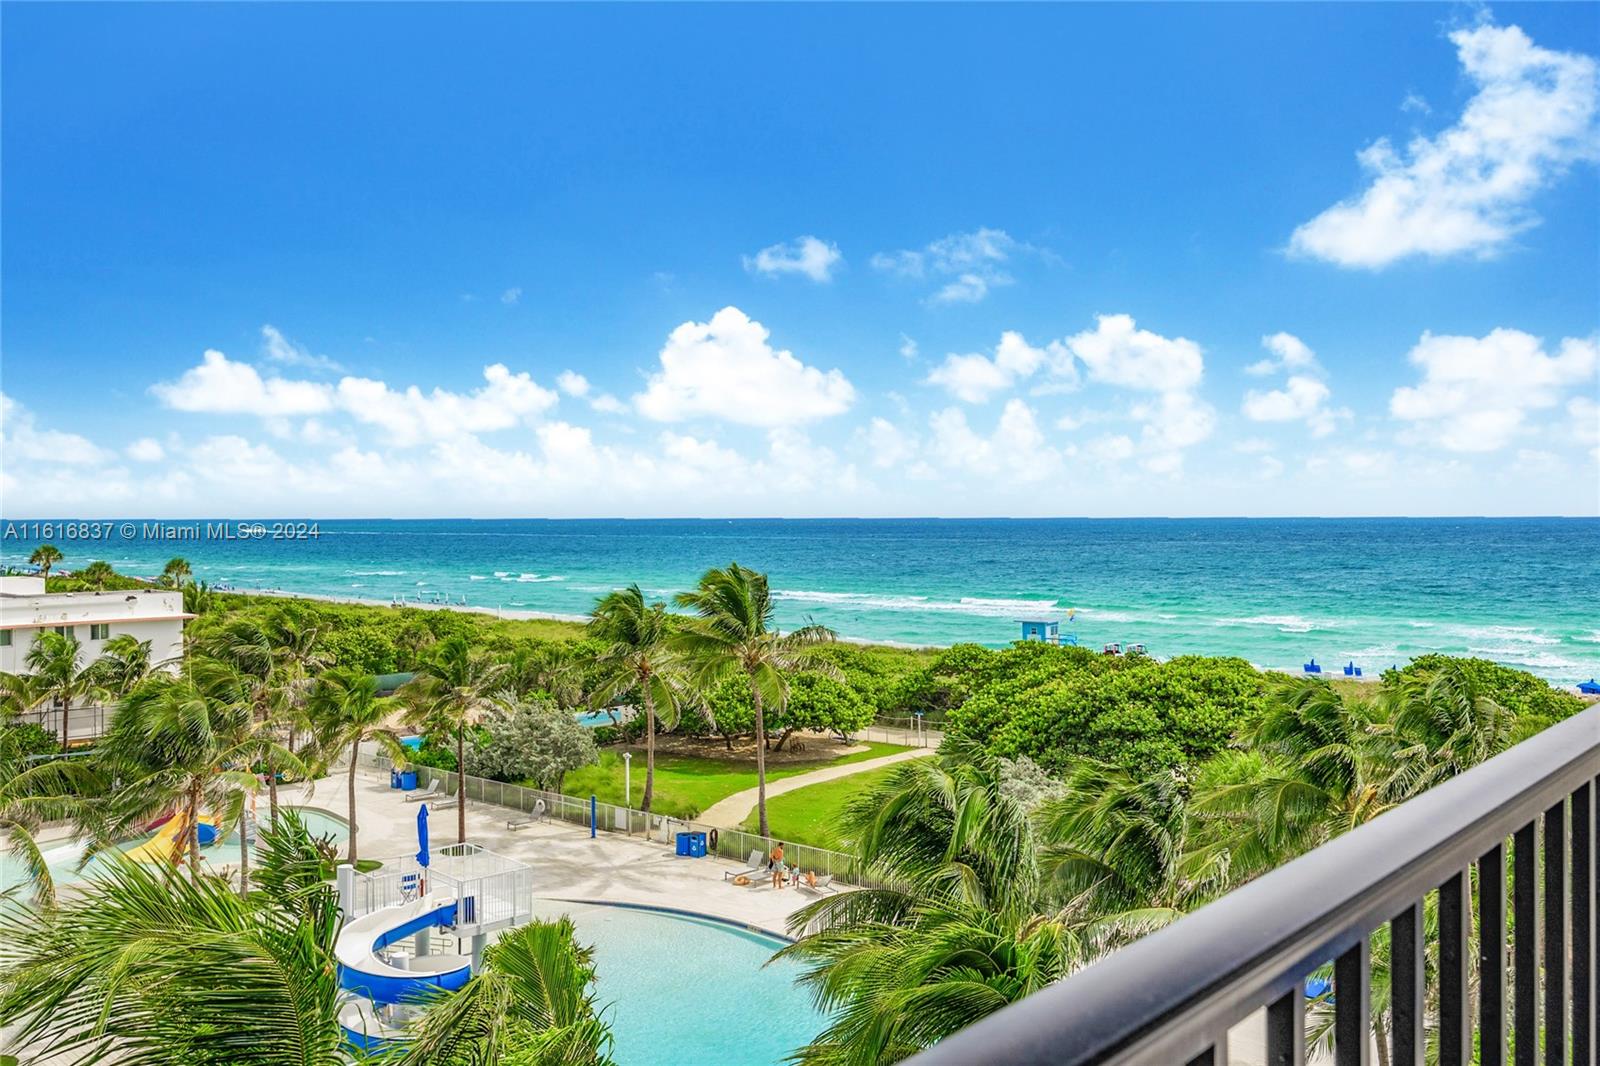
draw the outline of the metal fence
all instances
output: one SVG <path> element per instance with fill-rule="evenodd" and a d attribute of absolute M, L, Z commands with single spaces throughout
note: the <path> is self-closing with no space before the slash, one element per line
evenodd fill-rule
<path fill-rule="evenodd" d="M 1263 1007 L 1266 1063 L 1284 1066 L 1306 1063 L 1307 976 L 1333 961 L 1333 988 L 1312 1001 L 1332 1015 L 1333 1061 L 1339 1066 L 1367 1066 L 1382 1038 L 1386 1061 L 1398 1064 L 1504 1066 L 1513 1052 L 1518 1066 L 1593 1066 L 1596 1061 L 1596 793 L 1600 788 L 1600 708 L 1585 710 L 1067 978 L 944 1040 L 910 1061 L 918 1066 L 1002 1062 L 1015 1066 L 1163 1063 L 1227 1064 L 1229 1031 Z M 1381 929 L 1388 933 L 1387 988 L 1376 998 L 1372 942 Z"/>
<path fill-rule="evenodd" d="M 385 864 L 381 869 L 355 877 L 354 915 L 360 915 L 414 898 L 424 889 L 449 893 L 459 901 L 456 928 L 464 935 L 526 923 L 532 915 L 532 869 L 527 865 L 507 858 L 470 843 L 445 845 L 433 851 L 429 867 L 424 868 L 410 855 Z"/>
<path fill-rule="evenodd" d="M 630 835 L 663 843 L 673 843 L 677 832 L 706 832 L 709 854 L 743 863 L 754 850 L 766 856 L 778 839 L 729 828 L 717 828 L 696 821 L 646 812 L 595 800 L 596 830 Z M 591 821 L 591 800 L 469 775 L 465 777 L 468 801 L 502 807 L 530 818 L 546 818 L 587 829 Z M 849 885 L 868 885 L 877 883 L 863 874 L 856 855 L 785 840 L 785 863 Z M 417 765 L 418 785 L 425 788 L 437 782 L 442 793 L 456 794 L 458 773 Z M 387 771 L 391 762 L 377 754 L 369 764 Z"/>

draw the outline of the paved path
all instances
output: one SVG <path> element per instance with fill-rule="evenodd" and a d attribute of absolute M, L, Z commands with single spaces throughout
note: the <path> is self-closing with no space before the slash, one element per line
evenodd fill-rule
<path fill-rule="evenodd" d="M 926 757 L 936 754 L 936 748 L 907 750 L 879 758 L 823 768 L 803 774 L 768 782 L 766 792 L 768 800 L 797 789 L 894 764 L 906 760 Z M 758 797 L 758 788 L 750 788 L 730 795 L 695 817 L 694 822 L 720 828 L 738 829 L 755 808 Z"/>

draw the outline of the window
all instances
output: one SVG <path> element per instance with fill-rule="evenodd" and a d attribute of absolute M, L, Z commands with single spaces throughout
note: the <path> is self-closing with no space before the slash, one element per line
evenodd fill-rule
<path fill-rule="evenodd" d="M 12 645 L 12 631 L 8 629 L 4 630 L 0 630 L 0 647 L 8 647 Z"/>
<path fill-rule="evenodd" d="M 106 640 L 110 635 L 109 624 L 91 624 L 90 629 L 90 640 Z"/>
<path fill-rule="evenodd" d="M 75 627 L 71 626 L 55 626 L 51 628 L 58 634 L 75 639 Z"/>

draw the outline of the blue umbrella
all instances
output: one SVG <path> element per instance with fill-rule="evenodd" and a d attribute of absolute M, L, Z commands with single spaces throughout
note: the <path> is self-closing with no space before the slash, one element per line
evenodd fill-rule
<path fill-rule="evenodd" d="M 419 865 L 425 868 L 430 865 L 428 818 L 428 811 L 426 803 L 420 806 L 417 817 L 417 828 L 419 843 L 419 850 L 416 856 Z"/>

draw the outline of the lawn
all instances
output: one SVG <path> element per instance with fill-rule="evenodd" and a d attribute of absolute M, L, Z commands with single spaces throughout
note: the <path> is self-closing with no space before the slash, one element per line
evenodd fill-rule
<path fill-rule="evenodd" d="M 747 760 L 728 760 L 706 757 L 661 754 L 656 761 L 654 812 L 690 819 L 728 795 L 757 785 L 753 763 Z M 619 751 L 602 750 L 600 762 L 566 774 L 562 790 L 567 795 L 586 797 L 593 794 L 602 802 L 624 804 L 624 766 Z M 771 781 L 823 768 L 882 757 L 906 749 L 895 744 L 867 743 L 866 750 L 834 758 L 825 758 L 770 768 L 766 778 Z M 643 753 L 635 752 L 632 771 L 632 801 L 636 807 L 642 796 L 645 774 Z"/>
<path fill-rule="evenodd" d="M 850 850 L 851 842 L 840 835 L 840 821 L 844 809 L 855 796 L 883 782 L 900 767 L 902 763 L 874 769 L 809 786 L 769 799 L 768 814 L 770 832 L 773 838 L 835 850 Z M 757 818 L 753 812 L 742 828 L 751 833 L 757 832 Z"/>

